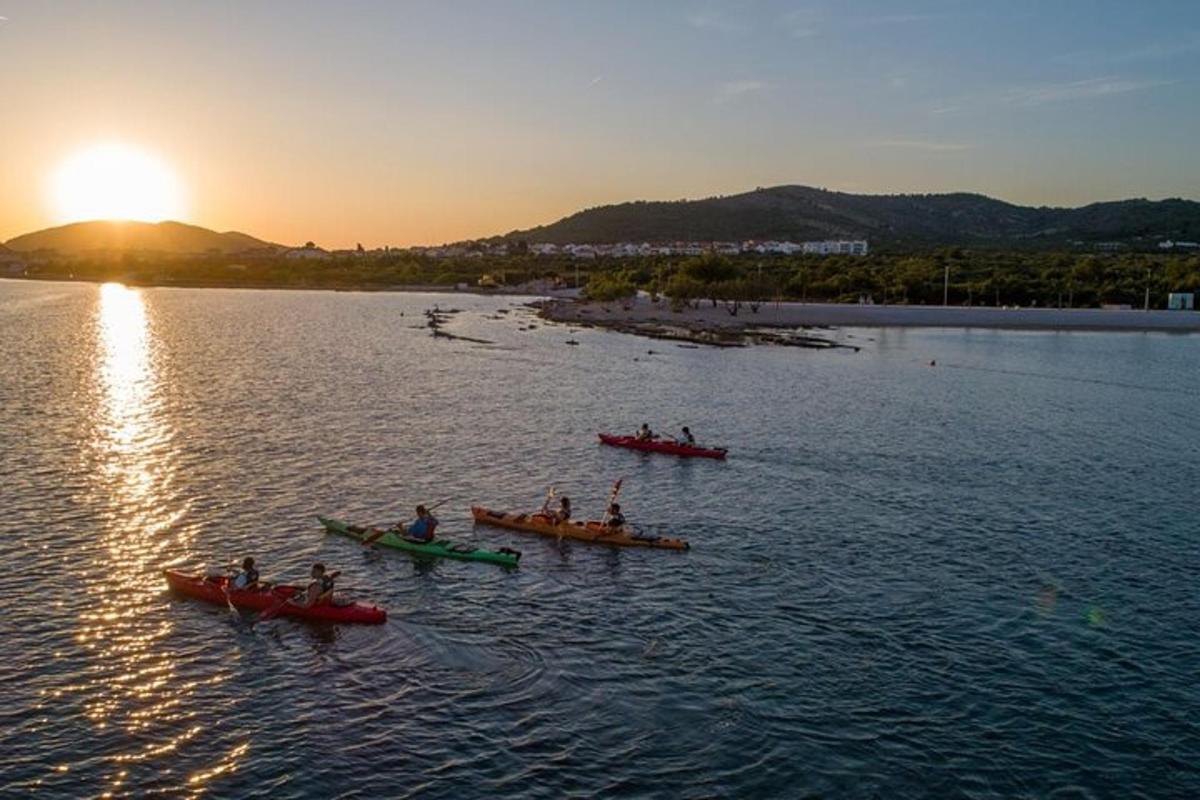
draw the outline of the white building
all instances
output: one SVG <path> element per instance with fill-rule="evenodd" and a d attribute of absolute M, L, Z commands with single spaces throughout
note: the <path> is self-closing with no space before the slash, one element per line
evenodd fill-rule
<path fill-rule="evenodd" d="M 304 247 L 291 249 L 285 252 L 285 257 L 294 260 L 327 260 L 332 257 L 329 252 L 322 248 L 313 245 L 311 246 L 307 245 Z"/>
<path fill-rule="evenodd" d="M 866 256 L 870 250 L 866 240 L 827 240 L 825 241 L 807 241 L 803 243 L 803 250 L 804 254 L 828 255 L 836 254 Z"/>
<path fill-rule="evenodd" d="M 593 245 L 567 245 L 563 247 L 564 251 L 569 253 L 573 258 L 588 259 L 595 259 L 597 256 L 597 250 Z"/>

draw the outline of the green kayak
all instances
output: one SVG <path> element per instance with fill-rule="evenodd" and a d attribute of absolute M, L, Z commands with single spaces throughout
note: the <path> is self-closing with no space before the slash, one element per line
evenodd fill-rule
<path fill-rule="evenodd" d="M 390 530 L 374 541 L 377 544 L 427 556 L 472 561 L 488 562 L 516 568 L 522 553 L 508 548 L 492 551 L 439 539 L 426 543 L 413 542 L 400 537 Z M 349 536 L 361 542 L 368 535 L 378 530 L 348 524 L 339 520 L 318 516 L 317 518 L 327 531 Z"/>

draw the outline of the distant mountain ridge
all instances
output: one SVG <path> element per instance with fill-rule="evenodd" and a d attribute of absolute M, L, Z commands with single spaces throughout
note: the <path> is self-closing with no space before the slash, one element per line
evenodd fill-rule
<path fill-rule="evenodd" d="M 279 246 L 236 231 L 218 232 L 198 226 L 169 221 L 156 223 L 125 221 L 89 221 L 49 228 L 16 237 L 3 244 L 9 249 L 19 252 L 52 250 L 62 254 L 73 255 L 105 251 L 146 251 L 182 255 L 212 252 L 231 253 L 257 248 L 270 248 Z"/>
<path fill-rule="evenodd" d="M 791 185 L 759 189 L 747 193 L 687 201 L 638 201 L 597 207 L 578 212 L 554 223 L 508 234 L 505 238 L 557 244 L 692 240 L 705 241 L 867 239 L 873 243 L 968 244 L 976 243 L 1050 245 L 1072 240 L 1123 241 L 1145 238 L 1200 239 L 1200 203 L 1178 199 L 1155 201 L 1140 199 L 1096 203 L 1077 208 L 1025 207 L 973 193 L 879 195 L 852 194 Z"/>

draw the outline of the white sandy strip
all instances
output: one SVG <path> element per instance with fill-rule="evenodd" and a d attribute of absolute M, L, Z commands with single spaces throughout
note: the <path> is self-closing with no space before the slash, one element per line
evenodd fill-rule
<path fill-rule="evenodd" d="M 678 313 L 671 311 L 665 300 L 655 305 L 644 298 L 630 303 L 586 304 L 557 303 L 552 317 L 564 321 L 639 322 L 702 328 L 831 326 L 846 327 L 943 327 L 1071 330 L 1156 331 L 1200 332 L 1200 312 L 1150 310 L 1063 309 L 917 306 L 785 303 L 763 304 L 756 315 L 744 303 L 736 317 L 729 314 L 723 305 L 714 308 L 706 301 L 700 309 L 687 309 Z"/>

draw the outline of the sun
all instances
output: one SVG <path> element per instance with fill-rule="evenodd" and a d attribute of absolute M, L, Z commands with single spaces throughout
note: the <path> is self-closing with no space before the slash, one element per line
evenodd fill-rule
<path fill-rule="evenodd" d="M 185 209 L 184 194 L 176 175 L 163 161 L 147 151 L 119 143 L 101 143 L 81 150 L 66 158 L 54 172 L 50 182 L 50 200 L 59 223 L 95 220 L 124 220 L 154 222 L 183 218 Z"/>

